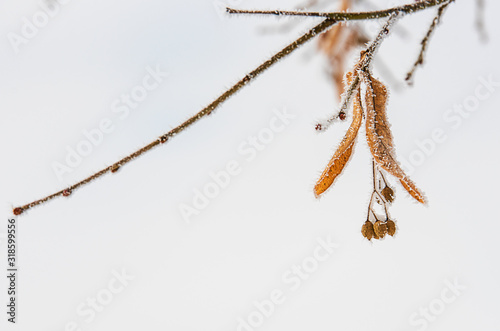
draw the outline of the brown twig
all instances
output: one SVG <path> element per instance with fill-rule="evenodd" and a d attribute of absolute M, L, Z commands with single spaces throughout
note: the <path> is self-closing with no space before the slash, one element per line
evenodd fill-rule
<path fill-rule="evenodd" d="M 229 8 L 227 8 L 227 12 L 233 14 L 252 14 L 265 15 L 288 16 L 296 16 L 319 17 L 330 18 L 339 21 L 361 20 L 378 19 L 388 17 L 395 12 L 409 14 L 432 7 L 441 5 L 450 1 L 451 0 L 426 0 L 405 5 L 377 11 L 357 12 L 319 12 L 297 11 L 289 11 L 275 10 L 271 11 L 265 10 L 244 10 Z"/>
<path fill-rule="evenodd" d="M 450 3 L 455 0 L 449 0 L 448 2 L 440 6 L 437 13 L 432 22 L 425 36 L 421 42 L 421 49 L 418 57 L 411 69 L 407 74 L 405 79 L 411 86 L 413 76 L 418 67 L 424 64 L 425 54 L 429 44 L 431 37 L 437 26 L 440 22 L 443 14 L 445 10 Z"/>
<path fill-rule="evenodd" d="M 145 146 L 128 156 L 105 168 L 85 179 L 67 188 L 38 200 L 32 202 L 22 206 L 14 208 L 13 212 L 16 216 L 35 206 L 46 202 L 58 196 L 67 196 L 83 185 L 87 184 L 109 172 L 115 172 L 120 167 L 126 164 L 157 146 L 168 141 L 171 138 L 213 112 L 219 106 L 234 94 L 255 78 L 281 59 L 290 54 L 300 46 L 336 23 L 336 21 L 329 19 L 325 19 L 306 33 L 274 55 L 255 69 L 245 76 L 206 107 L 184 122 L 167 133 L 159 137 L 154 141 Z"/>

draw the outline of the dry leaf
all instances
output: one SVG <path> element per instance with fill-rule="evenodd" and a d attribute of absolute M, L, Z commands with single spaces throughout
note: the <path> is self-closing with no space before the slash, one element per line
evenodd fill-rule
<path fill-rule="evenodd" d="M 368 40 L 355 25 L 347 25 L 346 23 L 340 22 L 332 27 L 331 29 L 321 34 L 318 45 L 320 50 L 326 54 L 329 60 L 332 79 L 337 89 L 339 98 L 340 98 L 340 92 L 345 90 L 345 86 L 343 78 L 346 71 L 346 62 L 351 50 L 357 46 L 365 44 Z M 351 0 L 343 0 L 340 6 L 339 11 L 343 12 L 348 10 L 351 6 Z"/>
<path fill-rule="evenodd" d="M 347 132 L 326 168 L 321 175 L 314 188 L 315 197 L 318 197 L 330 187 L 337 176 L 341 173 L 352 153 L 355 141 L 363 118 L 360 95 L 360 91 L 359 88 L 353 99 L 353 120 Z M 349 85 L 352 80 L 352 74 L 350 71 L 346 76 Z"/>
<path fill-rule="evenodd" d="M 408 192 L 408 193 L 418 201 L 423 204 L 425 204 L 426 203 L 425 196 L 420 192 L 416 186 L 408 177 L 405 177 L 400 179 L 400 181 L 402 185 Z"/>
<path fill-rule="evenodd" d="M 341 35 L 346 26 L 345 24 L 340 23 L 335 25 L 329 30 L 320 35 L 319 42 L 319 48 L 324 51 L 327 55 L 331 55 L 337 48 Z M 347 10 L 351 5 L 349 0 L 342 0 L 342 1 L 338 10 L 342 12 Z"/>
<path fill-rule="evenodd" d="M 340 92 L 345 90 L 345 86 L 343 78 L 346 70 L 345 67 L 352 49 L 360 45 L 364 44 L 367 40 L 355 26 L 348 26 L 343 23 L 339 23 L 330 30 L 321 35 L 319 43 L 320 48 L 328 57 L 330 64 L 331 76 L 340 97 Z"/>
<path fill-rule="evenodd" d="M 384 84 L 374 78 L 368 73 L 362 73 L 366 89 L 365 97 L 366 107 L 366 134 L 369 147 L 375 161 L 386 171 L 399 179 L 403 186 L 413 198 L 422 203 L 425 203 L 425 198 L 412 181 L 408 177 L 401 168 L 395 156 L 395 151 L 393 145 L 393 140 L 389 124 L 386 117 L 386 109 L 388 92 Z"/>
<path fill-rule="evenodd" d="M 319 37 L 319 41 L 318 46 L 325 54 L 330 55 L 332 54 L 333 50 L 335 50 L 337 44 L 339 40 L 339 37 L 344 27 L 343 23 L 339 23 L 334 26 L 329 30 L 325 32 Z"/>
<path fill-rule="evenodd" d="M 319 41 L 319 46 L 327 55 L 334 49 L 336 44 L 338 43 L 339 37 L 342 31 L 345 26 L 345 24 L 340 23 L 333 26 L 332 28 L 321 35 Z M 342 0 L 342 1 L 338 10 L 342 12 L 348 10 L 351 5 L 351 0 Z"/>

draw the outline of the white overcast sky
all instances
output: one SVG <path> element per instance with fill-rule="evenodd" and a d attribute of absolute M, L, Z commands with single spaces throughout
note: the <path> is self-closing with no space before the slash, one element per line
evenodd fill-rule
<path fill-rule="evenodd" d="M 391 90 L 388 112 L 399 158 L 419 160 L 410 175 L 428 197 L 428 207 L 415 204 L 394 179 L 397 198 L 390 211 L 399 228 L 398 236 L 370 244 L 360 234 L 371 190 L 371 162 L 362 129 L 351 162 L 332 188 L 319 201 L 313 197 L 312 187 L 348 126 L 339 123 L 320 135 L 314 131 L 314 122 L 331 114 L 337 105 L 336 92 L 327 73 L 327 62 L 317 51 L 317 41 L 313 41 L 270 69 L 208 117 L 161 147 L 66 198 L 55 199 L 18 217 L 18 323 L 14 326 L 6 322 L 7 278 L 0 280 L 1 329 L 53 331 L 74 330 L 308 330 L 494 330 L 499 324 L 500 268 L 498 264 L 500 221 L 497 205 L 499 198 L 500 86 L 485 85 L 484 80 L 499 82 L 500 25 L 495 15 L 500 9 L 498 1 L 486 0 L 486 26 L 490 42 L 482 44 L 474 25 L 474 1 L 457 0 L 447 11 L 429 46 L 425 66 L 417 71 L 413 88 L 403 85 L 403 78 L 418 54 L 419 43 L 433 17 L 435 10 L 402 18 L 377 55 L 374 72 Z M 6 230 L 11 208 L 57 191 L 118 160 L 171 129 L 210 102 L 234 82 L 320 20 L 241 16 L 223 17 L 212 0 L 159 1 L 118 0 L 102 1 L 68 1 L 16 51 L 9 40 L 13 33 L 22 35 L 23 26 L 42 10 L 39 1 L 0 1 L 0 144 L 2 156 L 0 170 L 2 221 L 0 225 L 0 267 L 6 270 Z M 64 163 L 69 149 L 75 149 L 103 120 L 113 126 L 72 171 L 58 178 L 53 168 L 55 162 Z M 180 206 L 192 205 L 196 193 L 214 185 L 211 174 L 236 168 L 228 184 L 188 223 L 181 215 Z M 116 111 L 122 94 L 129 94 L 156 67 L 169 75 L 148 92 L 148 96 L 126 115 Z M 268 133 L 277 111 L 294 115 L 255 155 L 248 151 L 251 137 Z M 254 9 L 293 9 L 295 1 L 232 0 L 234 7 Z M 260 28 L 294 23 L 293 28 L 281 34 L 260 34 Z M 265 317 L 256 306 L 281 294 L 280 300 Z M 437 131 L 442 138 L 427 155 L 420 149 Z M 302 279 L 294 273 L 304 262 L 310 270 Z M 373 1 L 373 9 L 405 1 Z M 330 240 L 336 244 L 328 251 L 319 244 Z M 364 25 L 372 36 L 378 25 Z M 253 318 L 256 327 L 242 325 Z M 124 272 L 133 279 L 119 281 Z M 96 297 L 98 309 L 88 305 Z M 474 111 L 456 111 L 465 105 Z M 314 255 L 323 249 L 320 262 Z"/>

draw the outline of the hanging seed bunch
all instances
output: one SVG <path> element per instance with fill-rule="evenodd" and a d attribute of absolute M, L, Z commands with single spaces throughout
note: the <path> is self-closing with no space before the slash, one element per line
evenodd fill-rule
<path fill-rule="evenodd" d="M 412 197 L 420 203 L 425 204 L 425 198 L 423 194 L 409 178 L 402 169 L 396 157 L 390 125 L 387 119 L 387 110 L 388 92 L 386 86 L 373 76 L 368 66 L 363 65 L 367 53 L 362 51 L 360 60 L 353 70 L 345 75 L 346 96 L 348 89 L 352 90 L 352 122 L 339 146 L 314 187 L 314 192 L 317 198 L 328 189 L 342 172 L 352 153 L 358 133 L 364 119 L 366 130 L 366 139 L 372 156 L 373 170 L 373 191 L 368 209 L 367 219 L 362 228 L 362 235 L 369 240 L 383 238 L 388 234 L 392 237 L 396 231 L 396 225 L 388 213 L 388 207 L 395 199 L 394 189 L 387 182 L 384 175 L 385 172 L 395 177 Z M 382 207 L 383 216 L 378 215 L 374 208 L 378 205 Z"/>

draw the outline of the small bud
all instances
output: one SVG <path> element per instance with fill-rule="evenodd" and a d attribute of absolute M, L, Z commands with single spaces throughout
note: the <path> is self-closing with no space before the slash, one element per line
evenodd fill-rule
<path fill-rule="evenodd" d="M 346 119 L 346 113 L 342 111 L 342 112 L 339 113 L 339 118 L 342 122 L 343 121 Z"/>
<path fill-rule="evenodd" d="M 322 125 L 318 123 L 317 125 L 316 123 L 315 130 L 320 131 L 322 130 Z"/>
<path fill-rule="evenodd" d="M 120 165 L 113 165 L 110 170 L 112 173 L 116 173 L 120 168 Z"/>
<path fill-rule="evenodd" d="M 374 236 L 374 228 L 372 222 L 371 222 L 367 220 L 363 225 L 361 231 L 363 236 L 369 240 L 371 240 Z"/>
<path fill-rule="evenodd" d="M 387 226 L 387 224 L 381 221 L 376 221 L 373 227 L 374 228 L 375 238 L 378 239 L 384 238 L 388 231 Z"/>
<path fill-rule="evenodd" d="M 396 232 L 396 225 L 394 221 L 390 220 L 389 220 L 386 222 L 387 226 L 387 230 L 389 235 L 393 237 Z"/>
<path fill-rule="evenodd" d="M 65 189 L 62 194 L 62 195 L 66 197 L 70 196 L 72 192 L 70 191 L 72 190 Z"/>
<path fill-rule="evenodd" d="M 18 215 L 22 214 L 24 210 L 20 207 L 15 208 L 13 210 L 13 214 L 17 216 Z"/>
<path fill-rule="evenodd" d="M 162 144 L 166 142 L 167 142 L 168 138 L 169 137 L 164 136 L 161 136 L 160 139 L 160 143 L 162 143 Z"/>
<path fill-rule="evenodd" d="M 387 186 L 382 189 L 381 194 L 388 203 L 392 203 L 394 200 L 394 193 L 393 189 L 388 186 Z"/>

